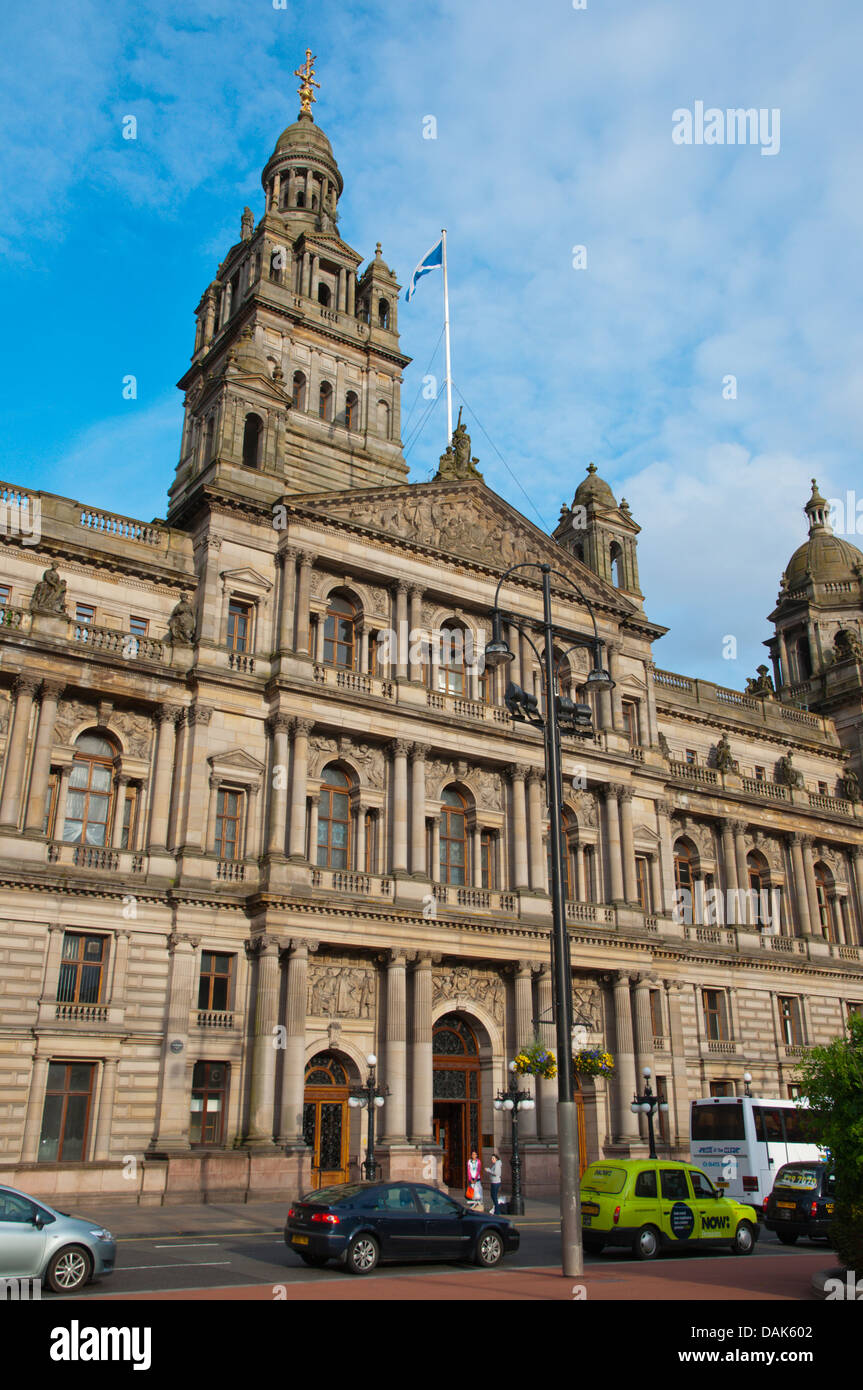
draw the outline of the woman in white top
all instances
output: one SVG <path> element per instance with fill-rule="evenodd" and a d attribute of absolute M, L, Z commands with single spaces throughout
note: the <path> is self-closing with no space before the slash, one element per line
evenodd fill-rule
<path fill-rule="evenodd" d="M 469 1203 L 478 1205 L 482 1209 L 483 1198 L 481 1176 L 482 1171 L 476 1150 L 472 1150 L 467 1166 L 467 1185 L 472 1191 L 472 1197 L 467 1199 Z"/>

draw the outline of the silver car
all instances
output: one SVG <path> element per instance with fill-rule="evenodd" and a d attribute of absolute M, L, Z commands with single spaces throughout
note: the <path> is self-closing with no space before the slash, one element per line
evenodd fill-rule
<path fill-rule="evenodd" d="M 109 1231 L 99 1227 L 97 1222 L 71 1217 L 13 1188 L 0 1186 L 0 1278 L 39 1279 L 57 1293 L 76 1293 L 90 1280 L 113 1272 L 116 1253 L 116 1241 Z"/>

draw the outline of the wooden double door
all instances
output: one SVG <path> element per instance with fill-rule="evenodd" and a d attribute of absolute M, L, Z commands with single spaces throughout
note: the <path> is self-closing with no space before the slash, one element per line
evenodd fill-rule
<path fill-rule="evenodd" d="M 433 1035 L 433 1132 L 435 1140 L 442 1148 L 443 1182 L 447 1187 L 464 1189 L 467 1182 L 467 1164 L 471 1151 L 475 1149 L 481 1160 L 481 1064 L 477 1039 L 471 1027 L 459 1015 L 444 1015 L 435 1025 Z"/>
<path fill-rule="evenodd" d="M 303 1116 L 303 1133 L 305 1141 L 312 1150 L 312 1184 L 315 1189 L 348 1181 L 349 1173 L 349 1113 L 348 1103 L 349 1090 L 347 1073 L 340 1059 L 331 1053 L 321 1053 L 312 1058 L 306 1069 Z"/>

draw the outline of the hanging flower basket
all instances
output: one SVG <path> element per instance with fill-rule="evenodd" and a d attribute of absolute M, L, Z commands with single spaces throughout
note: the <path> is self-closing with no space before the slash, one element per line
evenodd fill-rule
<path fill-rule="evenodd" d="M 535 1041 L 521 1049 L 514 1059 L 516 1073 L 520 1075 L 530 1074 L 553 1079 L 557 1074 L 556 1060 L 553 1054 L 540 1041 Z"/>
<path fill-rule="evenodd" d="M 573 1063 L 575 1071 L 581 1074 L 595 1076 L 610 1076 L 614 1074 L 615 1064 L 614 1059 L 610 1053 L 599 1048 L 583 1049 L 573 1055 Z"/>

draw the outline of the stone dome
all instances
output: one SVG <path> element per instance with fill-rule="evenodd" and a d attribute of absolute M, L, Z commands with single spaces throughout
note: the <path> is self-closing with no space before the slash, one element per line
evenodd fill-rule
<path fill-rule="evenodd" d="M 302 116 L 283 131 L 279 137 L 267 167 L 269 168 L 273 160 L 282 160 L 286 158 L 308 158 L 322 161 L 329 165 L 337 182 L 339 195 L 343 188 L 343 181 L 328 138 L 310 116 Z"/>
<path fill-rule="evenodd" d="M 783 577 L 786 588 L 793 589 L 807 580 L 817 583 L 854 581 L 863 570 L 863 553 L 854 545 L 833 533 L 828 520 L 829 505 L 819 492 L 816 480 L 812 478 L 812 494 L 804 509 L 810 521 L 809 538 L 792 555 Z"/>
<path fill-rule="evenodd" d="M 588 467 L 588 476 L 581 482 L 576 490 L 573 501 L 573 506 L 580 505 L 586 506 L 590 503 L 616 509 L 617 503 L 610 487 L 598 474 L 595 464 L 591 462 Z"/>

